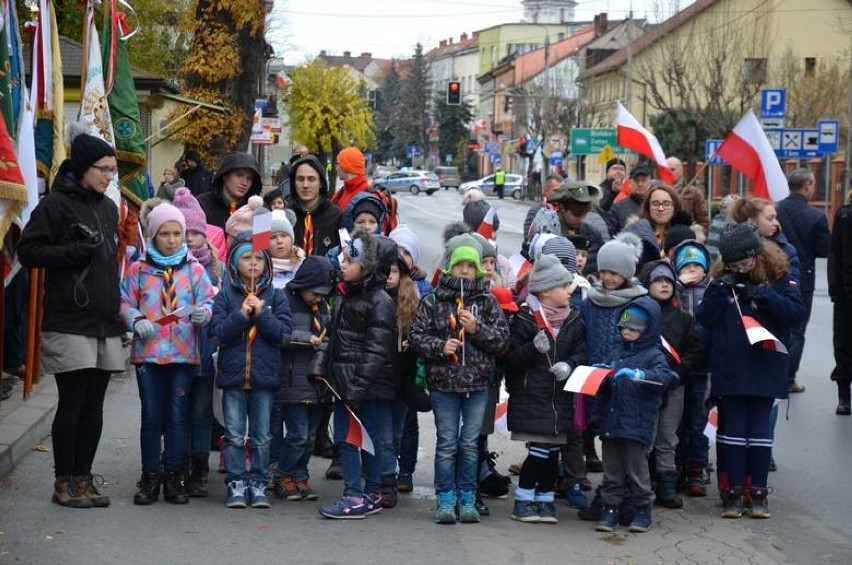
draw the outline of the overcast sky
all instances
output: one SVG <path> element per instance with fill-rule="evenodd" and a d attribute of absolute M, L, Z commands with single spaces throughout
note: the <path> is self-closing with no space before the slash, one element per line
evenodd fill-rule
<path fill-rule="evenodd" d="M 313 57 L 323 48 L 331 54 L 371 52 L 374 57 L 386 58 L 410 56 L 416 43 L 421 42 L 426 50 L 438 45 L 439 40 L 453 37 L 456 41 L 461 34 L 503 23 L 519 22 L 523 15 L 521 0 L 358 0 L 317 0 L 313 1 L 275 0 L 273 28 L 267 37 L 276 50 L 276 56 L 284 56 L 288 64 L 299 64 Z M 575 21 L 589 21 L 596 14 L 606 10 L 610 19 L 622 19 L 632 9 L 636 18 L 646 18 L 655 21 L 669 17 L 677 0 L 579 0 L 575 13 Z M 695 0 L 679 0 L 681 7 L 691 3 Z"/>

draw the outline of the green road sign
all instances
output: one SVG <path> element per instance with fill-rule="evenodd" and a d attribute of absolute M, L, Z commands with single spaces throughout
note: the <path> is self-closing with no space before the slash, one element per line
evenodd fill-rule
<path fill-rule="evenodd" d="M 617 141 L 616 128 L 572 128 L 570 134 L 570 154 L 584 154 L 588 155 L 595 154 L 599 154 L 604 148 L 608 143 L 616 153 L 621 154 L 629 151 L 616 145 Z"/>

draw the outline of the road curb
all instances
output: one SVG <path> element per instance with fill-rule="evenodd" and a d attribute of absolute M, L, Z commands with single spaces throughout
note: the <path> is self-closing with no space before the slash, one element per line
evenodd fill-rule
<path fill-rule="evenodd" d="M 58 401 L 56 388 L 46 383 L 42 383 L 31 397 L 3 418 L 0 424 L 0 476 L 4 476 L 11 472 L 19 461 L 38 444 L 42 442 L 49 434 Z"/>

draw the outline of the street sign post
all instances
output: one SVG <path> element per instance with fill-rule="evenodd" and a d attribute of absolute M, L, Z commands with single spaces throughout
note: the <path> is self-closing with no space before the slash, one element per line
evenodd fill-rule
<path fill-rule="evenodd" d="M 760 109 L 762 118 L 784 118 L 786 106 L 786 89 L 761 89 L 761 104 Z"/>
<path fill-rule="evenodd" d="M 838 150 L 839 135 L 840 127 L 839 120 L 819 120 L 817 127 L 819 137 L 818 144 L 818 150 L 823 153 L 836 153 Z"/>
<path fill-rule="evenodd" d="M 570 153 L 577 155 L 595 155 L 600 153 L 608 143 L 616 153 L 626 153 L 629 151 L 624 148 L 617 146 L 617 133 L 615 128 L 572 128 L 570 134 Z"/>
<path fill-rule="evenodd" d="M 720 139 L 709 139 L 705 141 L 705 161 L 707 165 L 722 165 L 726 164 L 722 158 L 716 154 L 723 141 Z"/>
<path fill-rule="evenodd" d="M 810 128 L 786 128 L 788 129 L 766 130 L 767 138 L 777 157 L 782 158 L 801 159 L 819 157 L 823 154 L 836 151 L 837 147 L 829 143 L 821 144 L 822 134 L 821 130 Z M 826 140 L 830 141 L 830 134 L 831 126 L 825 126 L 827 130 Z"/>

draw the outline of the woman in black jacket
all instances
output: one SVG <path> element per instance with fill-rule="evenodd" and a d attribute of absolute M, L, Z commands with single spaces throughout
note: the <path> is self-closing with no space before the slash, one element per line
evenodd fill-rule
<path fill-rule="evenodd" d="M 24 230 L 18 250 L 21 263 L 28 268 L 45 268 L 44 315 L 42 329 L 44 372 L 55 375 L 59 399 L 52 427 L 52 437 L 56 479 L 52 501 L 63 506 L 78 508 L 109 505 L 109 498 L 99 493 L 92 482 L 92 464 L 101 436 L 103 403 L 111 372 L 123 372 L 125 356 L 121 342 L 123 328 L 119 320 L 118 211 L 114 202 L 105 196 L 108 186 L 118 173 L 114 149 L 101 139 L 82 133 L 72 139 L 70 158 L 62 163 L 49 194 L 40 201 Z"/>

